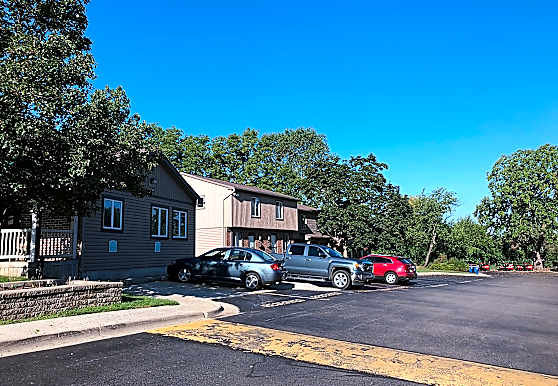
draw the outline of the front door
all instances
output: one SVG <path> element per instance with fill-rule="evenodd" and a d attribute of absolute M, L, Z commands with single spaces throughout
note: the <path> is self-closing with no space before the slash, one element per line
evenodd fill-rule
<path fill-rule="evenodd" d="M 305 258 L 306 263 L 307 271 L 310 275 L 315 276 L 326 277 L 328 276 L 329 262 L 330 258 L 322 249 L 316 246 L 308 246 L 308 255 L 306 259 Z"/>
<path fill-rule="evenodd" d="M 218 278 L 222 269 L 223 261 L 227 253 L 227 249 L 216 249 L 208 252 L 200 256 L 199 275 L 204 276 L 210 278 Z"/>
<path fill-rule="evenodd" d="M 251 255 L 249 252 L 239 249 L 232 249 L 229 254 L 226 260 L 228 277 L 226 278 L 235 281 L 240 281 L 243 273 L 246 268 L 246 263 L 251 259 Z"/>

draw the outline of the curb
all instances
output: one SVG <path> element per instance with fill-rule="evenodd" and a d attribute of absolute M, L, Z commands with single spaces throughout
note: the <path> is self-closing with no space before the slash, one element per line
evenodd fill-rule
<path fill-rule="evenodd" d="M 177 321 L 187 319 L 204 319 L 216 317 L 221 314 L 224 310 L 223 306 L 219 304 L 211 310 L 202 312 L 187 312 L 170 316 L 147 318 L 127 323 L 123 323 L 107 324 L 96 327 L 91 327 L 80 330 L 69 330 L 62 333 L 47 333 L 22 339 L 14 339 L 0 340 L 0 347 L 3 347 L 0 351 L 0 358 L 4 357 L 3 350 L 7 351 L 11 348 L 40 343 L 44 343 L 67 338 L 82 337 L 93 335 L 98 336 L 103 334 L 103 332 L 113 332 L 116 330 L 129 329 L 157 323 L 161 323 Z"/>
<path fill-rule="evenodd" d="M 420 278 L 421 277 L 436 276 L 454 276 L 473 277 L 491 277 L 490 275 L 482 273 L 477 274 L 462 272 L 464 273 L 452 272 L 434 271 L 436 272 L 417 272 L 417 276 Z"/>

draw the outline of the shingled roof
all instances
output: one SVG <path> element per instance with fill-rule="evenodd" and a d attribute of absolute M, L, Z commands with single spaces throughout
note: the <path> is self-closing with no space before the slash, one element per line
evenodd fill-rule
<path fill-rule="evenodd" d="M 308 212 L 318 212 L 319 210 L 319 209 L 305 205 L 301 204 L 297 204 L 297 209 Z"/>
<path fill-rule="evenodd" d="M 284 194 L 265 189 L 263 189 L 252 186 L 234 183 L 222 180 L 190 174 L 184 173 L 180 173 L 185 177 L 189 177 L 222 186 L 233 188 L 236 190 L 248 192 L 263 195 L 280 198 L 288 200 L 298 201 L 298 199 L 294 197 Z"/>

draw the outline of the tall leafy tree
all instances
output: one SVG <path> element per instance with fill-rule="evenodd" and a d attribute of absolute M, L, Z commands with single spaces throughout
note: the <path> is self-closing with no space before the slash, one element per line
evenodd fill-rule
<path fill-rule="evenodd" d="M 320 229 L 335 238 L 339 248 L 346 252 L 352 250 L 365 250 L 376 243 L 378 234 L 375 230 L 375 219 L 378 215 L 376 204 L 382 199 L 386 184 L 382 171 L 388 168 L 386 164 L 378 162 L 373 154 L 366 157 L 352 157 L 348 160 L 343 160 L 333 156 L 316 164 L 307 177 L 305 195 L 310 198 L 310 202 L 321 209 L 319 217 Z"/>
<path fill-rule="evenodd" d="M 450 232 L 446 241 L 447 245 L 447 252 L 450 257 L 461 259 L 465 259 L 469 261 L 478 261 L 493 263 L 501 262 L 502 258 L 502 247 L 500 242 L 489 234 L 487 227 L 480 224 L 475 221 L 470 217 L 465 217 L 452 224 Z"/>
<path fill-rule="evenodd" d="M 10 211 L 17 212 L 31 210 L 42 212 L 46 210 L 60 214 L 84 213 L 93 210 L 102 190 L 125 190 L 138 194 L 147 194 L 144 184 L 145 177 L 153 165 L 154 155 L 149 150 L 147 141 L 152 132 L 152 127 L 140 121 L 138 116 L 130 114 L 129 101 L 122 88 L 92 91 L 91 81 L 94 76 L 94 60 L 90 52 L 91 42 L 84 34 L 86 29 L 85 0 L 1 0 L 0 7 L 0 222 Z"/>
<path fill-rule="evenodd" d="M 424 265 L 427 266 L 431 262 L 431 257 L 440 241 L 440 235 L 448 231 L 449 227 L 448 220 L 453 210 L 457 206 L 458 202 L 455 193 L 450 192 L 443 188 L 437 188 L 429 194 L 422 192 L 420 196 L 410 198 L 410 203 L 413 209 L 413 217 L 412 224 L 408 233 L 408 242 L 411 255 L 420 262 L 424 255 Z"/>
<path fill-rule="evenodd" d="M 487 175 L 490 197 L 483 198 L 476 211 L 479 221 L 484 225 L 495 235 L 501 237 L 515 248 L 519 248 L 532 257 L 538 267 L 542 266 L 544 258 L 547 252 L 547 245 L 557 244 L 558 235 L 558 147 L 546 144 L 535 150 L 520 150 L 510 155 L 504 155 L 495 164 L 491 172 Z"/>

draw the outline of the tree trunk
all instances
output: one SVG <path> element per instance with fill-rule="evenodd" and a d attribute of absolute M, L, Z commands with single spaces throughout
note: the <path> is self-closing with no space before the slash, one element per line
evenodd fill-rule
<path fill-rule="evenodd" d="M 431 254 L 436 243 L 436 238 L 437 236 L 436 231 L 436 227 L 434 227 L 432 234 L 432 238 L 430 242 L 429 248 L 425 259 L 425 266 L 428 266 Z"/>
<path fill-rule="evenodd" d="M 534 264 L 535 266 L 535 270 L 542 270 L 543 268 L 543 260 L 540 252 L 538 250 L 535 254 L 535 260 Z"/>

